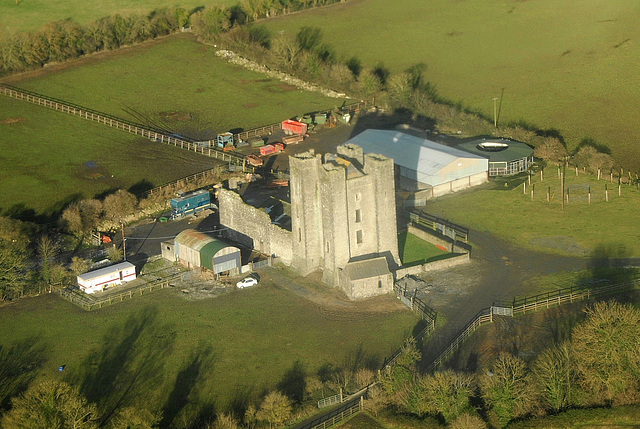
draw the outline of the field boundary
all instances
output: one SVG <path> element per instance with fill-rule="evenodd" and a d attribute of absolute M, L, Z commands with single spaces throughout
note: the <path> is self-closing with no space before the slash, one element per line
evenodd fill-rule
<path fill-rule="evenodd" d="M 497 304 L 479 311 L 437 358 L 428 366 L 427 372 L 433 372 L 453 354 L 461 345 L 470 336 L 480 327 L 494 322 L 494 315 L 501 316 L 514 317 L 531 313 L 570 303 L 601 298 L 640 288 L 640 279 L 631 281 L 595 287 L 569 287 L 560 289 L 556 291 L 520 298 L 514 298 L 512 305 Z"/>
<path fill-rule="evenodd" d="M 241 165 L 245 163 L 244 156 L 238 155 L 231 152 L 225 152 L 214 147 L 201 147 L 193 140 L 187 137 L 172 135 L 171 131 L 156 129 L 108 114 L 61 100 L 26 90 L 6 84 L 0 84 L 0 93 L 15 99 L 22 100 L 58 111 L 96 122 L 156 141 L 172 145 L 232 164 Z"/>

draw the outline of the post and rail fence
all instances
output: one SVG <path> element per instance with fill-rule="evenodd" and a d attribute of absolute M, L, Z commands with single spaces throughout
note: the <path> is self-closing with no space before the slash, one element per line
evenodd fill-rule
<path fill-rule="evenodd" d="M 179 273 L 156 281 L 150 282 L 135 288 L 112 295 L 105 296 L 98 299 L 83 292 L 77 289 L 66 288 L 56 291 L 61 297 L 87 311 L 95 310 L 126 300 L 134 298 L 159 289 L 163 289 L 171 286 L 171 282 L 178 279 L 182 279 L 183 274 Z"/>
<path fill-rule="evenodd" d="M 480 327 L 494 321 L 494 315 L 514 317 L 547 309 L 566 304 L 609 296 L 630 291 L 640 287 L 640 278 L 632 281 L 595 287 L 585 287 L 571 286 L 554 291 L 521 298 L 514 298 L 512 305 L 497 304 L 479 311 L 472 319 L 458 334 L 455 338 L 428 367 L 428 372 L 434 371 L 443 363 L 460 347 L 462 343 Z"/>

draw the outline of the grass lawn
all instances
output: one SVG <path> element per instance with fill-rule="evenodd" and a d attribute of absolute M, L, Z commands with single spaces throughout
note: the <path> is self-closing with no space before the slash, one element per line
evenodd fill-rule
<path fill-rule="evenodd" d="M 291 378 L 314 374 L 324 365 L 339 367 L 358 358 L 375 366 L 402 344 L 418 321 L 409 311 L 362 314 L 339 308 L 325 309 L 283 289 L 263 282 L 260 287 L 235 292 L 216 298 L 195 301 L 185 300 L 179 290 L 167 289 L 97 311 L 86 312 L 52 294 L 18 301 L 0 308 L 3 329 L 0 333 L 0 347 L 7 348 L 25 343 L 37 350 L 43 361 L 37 375 L 61 377 L 78 385 L 89 398 L 105 407 L 119 395 L 124 395 L 122 406 L 132 404 L 155 410 L 164 410 L 164 415 L 197 414 L 201 406 L 209 406 L 212 410 L 223 411 L 232 406 L 242 405 L 264 392 L 296 382 Z M 66 365 L 65 372 L 57 373 L 59 365 Z"/>
<path fill-rule="evenodd" d="M 203 5 L 203 1 L 185 0 L 108 0 L 92 3 L 91 7 L 87 7 L 87 3 L 79 0 L 50 1 L 44 0 L 20 0 L 17 5 L 13 0 L 0 2 L 0 23 L 3 30 L 11 33 L 35 30 L 49 22 L 71 18 L 76 22 L 83 24 L 108 16 L 118 14 L 122 15 L 141 14 L 148 15 L 152 10 L 174 7 L 182 7 L 189 11 Z M 235 5 L 238 0 L 217 0 L 206 3 L 227 6 Z"/>
<path fill-rule="evenodd" d="M 187 136 L 201 139 L 212 138 L 218 133 L 237 128 L 247 129 L 276 122 L 307 112 L 334 107 L 342 101 L 304 91 L 222 60 L 215 56 L 216 47 L 199 44 L 189 35 L 176 35 L 130 48 L 100 54 L 67 63 L 43 72 L 38 77 L 22 76 L 6 79 L 17 86 L 141 123 L 157 125 Z"/>
<path fill-rule="evenodd" d="M 417 265 L 447 257 L 449 253 L 442 250 L 436 246 L 408 232 L 403 232 L 398 235 L 398 242 L 400 257 L 403 266 Z"/>
<path fill-rule="evenodd" d="M 640 108 L 640 87 L 633 82 L 640 59 L 640 45 L 634 42 L 640 39 L 640 10 L 634 2 L 599 0 L 586 3 L 581 0 L 548 0 L 517 2 L 509 0 L 474 0 L 462 1 L 438 0 L 418 2 L 411 0 L 360 0 L 262 22 L 276 35 L 279 30 L 294 36 L 302 26 L 315 26 L 323 29 L 323 40 L 332 44 L 342 58 L 359 57 L 365 66 L 371 67 L 381 62 L 393 72 L 400 72 L 415 64 L 427 64 L 425 78 L 434 84 L 441 96 L 482 112 L 489 118 L 493 117 L 493 97 L 501 97 L 499 123 L 522 120 L 540 127 L 558 129 L 573 149 L 583 137 L 591 137 L 611 148 L 616 160 L 630 168 L 640 170 L 640 147 L 635 143 L 640 133 L 640 123 L 634 116 Z"/>
<path fill-rule="evenodd" d="M 7 97 L 2 97 L 0 105 L 0 205 L 0 211 L 32 210 L 39 214 L 52 214 L 61 208 L 65 201 L 79 196 L 90 197 L 113 188 L 128 188 L 142 181 L 148 181 L 155 186 L 211 167 L 213 163 L 210 158 L 195 155 L 171 146 L 151 142 L 105 126 Z"/>
<path fill-rule="evenodd" d="M 640 209 L 640 191 L 633 186 L 622 185 L 622 194 L 618 197 L 618 186 L 604 180 L 597 181 L 595 177 L 581 174 L 577 177 L 569 170 L 567 174 L 566 185 L 569 189 L 570 200 L 562 211 L 561 206 L 561 188 L 556 168 L 545 169 L 544 182 L 540 182 L 540 174 L 535 175 L 532 182 L 535 186 L 534 201 L 531 200 L 531 186 L 527 186 L 527 194 L 523 192 L 524 178 L 498 179 L 479 187 L 428 201 L 425 211 L 479 231 L 489 231 L 520 246 L 577 256 L 618 257 L 640 257 L 640 225 L 635 220 Z M 606 201 L 605 186 L 609 188 L 609 202 Z M 587 203 L 589 188 L 592 195 L 591 204 Z M 551 201 L 547 204 L 547 194 L 549 187 Z"/>

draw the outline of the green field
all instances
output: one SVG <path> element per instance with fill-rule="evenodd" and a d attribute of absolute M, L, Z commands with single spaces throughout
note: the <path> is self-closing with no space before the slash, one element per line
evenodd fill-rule
<path fill-rule="evenodd" d="M 133 405 L 154 410 L 162 409 L 170 401 L 165 413 L 175 413 L 184 405 L 184 412 L 193 415 L 199 406 L 210 405 L 212 411 L 226 411 L 233 402 L 242 404 L 286 381 L 286 374 L 314 375 L 323 364 L 339 368 L 358 359 L 375 367 L 394 351 L 411 332 L 418 319 L 408 311 L 369 313 L 358 311 L 356 305 L 345 308 L 319 306 L 275 285 L 263 282 L 261 286 L 210 299 L 186 300 L 180 290 L 166 289 L 100 310 L 87 312 L 53 295 L 20 300 L 2 308 L 3 328 L 0 332 L 0 346 L 4 351 L 21 342 L 40 352 L 24 359 L 43 360 L 42 367 L 37 370 L 39 376 L 60 377 L 82 387 L 85 394 L 93 401 L 111 400 L 129 389 L 121 406 Z M 56 371 L 60 365 L 67 365 L 63 374 Z"/>
<path fill-rule="evenodd" d="M 55 214 L 67 200 L 78 196 L 90 197 L 108 190 L 122 188 L 127 189 L 139 182 L 146 181 L 152 185 L 158 185 L 212 167 L 212 159 L 169 146 L 151 142 L 108 127 L 21 101 L 2 96 L 0 106 L 0 211 L 22 209 L 33 210 L 39 214 Z"/>
<path fill-rule="evenodd" d="M 142 123 L 163 127 L 193 138 L 212 138 L 217 132 L 237 128 L 248 128 L 275 122 L 304 112 L 334 106 L 335 100 L 313 93 L 305 92 L 220 60 L 214 54 L 214 48 L 198 44 L 192 38 L 178 36 L 136 47 L 68 63 L 60 69 L 52 68 L 35 78 L 14 78 L 10 81 L 18 86 Z M 111 188 L 127 188 L 144 179 L 156 185 L 211 167 L 210 159 L 146 141 L 95 123 L 2 96 L 0 105 L 1 157 L 0 208 L 6 209 L 16 204 L 41 212 L 78 193 L 91 196 Z M 87 171 L 83 163 L 95 161 L 101 171 Z M 91 179 L 96 172 L 102 174 L 99 179 Z"/>
<path fill-rule="evenodd" d="M 399 233 L 398 239 L 398 243 L 400 255 L 399 254 L 403 266 L 417 265 L 436 260 L 446 257 L 448 254 L 440 249 L 435 245 L 431 244 L 412 234 L 407 232 Z"/>
<path fill-rule="evenodd" d="M 182 7 L 189 11 L 199 6 L 203 6 L 203 1 L 185 0 L 108 0 L 92 3 L 89 8 L 88 3 L 78 0 L 51 1 L 41 0 L 19 0 L 17 6 L 14 0 L 8 0 L 0 3 L 0 30 L 11 33 L 35 30 L 49 22 L 71 18 L 76 22 L 83 24 L 108 16 L 118 14 L 122 15 L 141 14 L 147 15 L 154 10 L 173 7 Z M 214 0 L 206 3 L 228 6 L 236 4 L 238 0 Z"/>
<path fill-rule="evenodd" d="M 557 1 L 473 0 L 462 1 L 440 0 L 418 2 L 410 0 L 361 0 L 264 21 L 273 34 L 281 31 L 294 36 L 302 26 L 322 27 L 323 40 L 332 44 L 343 58 L 359 57 L 365 66 L 371 67 L 381 62 L 393 72 L 400 72 L 417 63 L 427 64 L 425 78 L 435 84 L 440 96 L 482 112 L 489 118 L 493 117 L 493 97 L 501 97 L 499 122 L 524 120 L 541 128 L 558 129 L 572 149 L 586 136 L 610 147 L 615 158 L 630 169 L 640 170 L 640 122 L 636 120 L 636 113 L 640 108 L 640 87 L 634 82 L 640 63 L 640 9 L 635 2 L 599 0 L 590 1 L 572 0 Z"/>
<path fill-rule="evenodd" d="M 8 78 L 9 82 L 23 88 L 135 121 L 162 126 L 194 138 L 214 137 L 216 133 L 238 128 L 248 129 L 275 122 L 310 111 L 329 108 L 342 102 L 319 94 L 304 91 L 219 59 L 215 54 L 216 48 L 198 43 L 191 37 L 179 35 L 127 49 L 107 53 L 68 63 L 60 70 L 56 69 L 35 78 Z"/>
<path fill-rule="evenodd" d="M 578 178 L 569 169 L 566 182 L 570 198 L 563 211 L 561 207 L 561 188 L 556 168 L 546 168 L 544 182 L 540 181 L 540 174 L 535 175 L 531 185 L 535 185 L 534 201 L 531 200 L 530 185 L 525 195 L 523 188 L 524 178 L 507 181 L 500 179 L 475 189 L 459 192 L 428 201 L 425 211 L 479 231 L 488 231 L 522 247 L 577 256 L 622 257 L 640 257 L 640 225 L 634 220 L 640 208 L 640 192 L 635 186 L 623 185 L 619 197 L 617 185 L 605 180 L 598 181 L 595 177 L 581 174 Z M 609 202 L 606 201 L 605 186 L 609 189 Z M 591 204 L 587 203 L 589 188 L 592 195 Z M 547 204 L 547 194 L 549 187 L 551 201 Z"/>

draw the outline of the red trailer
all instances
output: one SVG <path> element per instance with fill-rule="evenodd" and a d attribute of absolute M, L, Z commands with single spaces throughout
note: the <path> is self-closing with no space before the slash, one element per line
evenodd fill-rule
<path fill-rule="evenodd" d="M 246 156 L 246 160 L 248 164 L 255 167 L 259 167 L 263 165 L 264 161 L 259 157 L 258 156 L 253 154 L 250 154 Z"/>
<path fill-rule="evenodd" d="M 305 139 L 303 135 L 295 134 L 292 135 L 283 137 L 282 142 L 288 145 L 291 144 L 296 144 L 301 142 Z"/>
<path fill-rule="evenodd" d="M 268 155 L 277 153 L 283 150 L 284 150 L 284 144 L 279 142 L 273 144 L 267 145 L 260 147 L 260 154 L 264 156 L 264 155 Z"/>
<path fill-rule="evenodd" d="M 299 134 L 303 135 L 307 133 L 307 129 L 308 125 L 302 122 L 291 120 L 286 120 L 282 122 L 282 129 L 286 135 Z"/>

